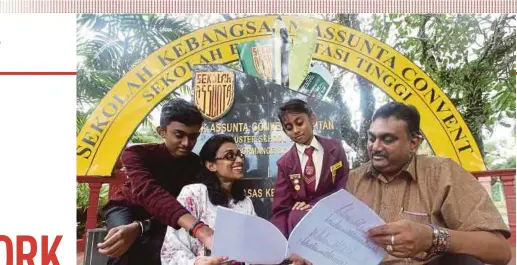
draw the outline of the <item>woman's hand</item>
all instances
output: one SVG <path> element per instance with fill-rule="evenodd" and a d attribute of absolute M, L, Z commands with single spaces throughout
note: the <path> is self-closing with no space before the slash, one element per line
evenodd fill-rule
<path fill-rule="evenodd" d="M 296 202 L 293 207 L 292 210 L 294 210 L 309 211 L 312 207 L 313 206 L 309 204 L 302 201 L 303 202 Z"/>

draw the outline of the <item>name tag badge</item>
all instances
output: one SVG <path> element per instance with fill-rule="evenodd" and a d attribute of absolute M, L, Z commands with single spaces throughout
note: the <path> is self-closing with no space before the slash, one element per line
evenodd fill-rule
<path fill-rule="evenodd" d="M 338 162 L 331 166 L 331 168 L 332 180 L 333 184 L 335 181 L 335 177 L 338 169 L 342 167 L 343 165 L 342 161 L 340 161 Z"/>
<path fill-rule="evenodd" d="M 331 166 L 331 171 L 335 173 L 338 169 L 342 167 L 343 165 L 342 161 L 340 161 Z"/>

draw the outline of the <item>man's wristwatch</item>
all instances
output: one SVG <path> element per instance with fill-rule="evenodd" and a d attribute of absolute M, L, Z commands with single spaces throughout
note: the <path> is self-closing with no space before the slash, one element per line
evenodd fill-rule
<path fill-rule="evenodd" d="M 427 256 L 426 258 L 428 259 L 435 256 L 445 252 L 449 249 L 450 243 L 450 236 L 449 232 L 445 229 L 441 227 L 436 226 L 432 224 L 429 224 L 433 231 L 433 234 L 432 245 L 428 251 L 427 252 Z"/>

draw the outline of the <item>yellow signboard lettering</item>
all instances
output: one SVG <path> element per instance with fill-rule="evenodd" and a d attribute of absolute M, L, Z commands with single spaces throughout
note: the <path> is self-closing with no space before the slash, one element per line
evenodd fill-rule
<path fill-rule="evenodd" d="M 147 114 L 172 91 L 192 78 L 193 65 L 202 63 L 223 64 L 238 60 L 236 45 L 243 42 L 270 38 L 275 16 L 259 16 L 236 19 L 197 30 L 166 45 L 152 54 L 124 76 L 107 94 L 101 101 L 77 137 L 77 175 L 109 176 L 117 159 L 134 131 Z M 287 26 L 290 34 L 295 34 L 297 27 L 300 23 L 315 25 L 318 38 L 313 59 L 326 62 L 344 68 L 361 76 L 378 87 L 395 100 L 414 105 L 421 114 L 421 129 L 436 155 L 452 158 L 466 169 L 472 171 L 485 169 L 480 151 L 468 127 L 450 100 L 429 77 L 420 68 L 394 49 L 370 36 L 338 24 L 306 17 L 284 16 L 283 20 Z M 226 103 L 221 97 L 214 101 L 223 105 L 212 105 L 212 112 L 208 111 L 208 115 L 215 115 L 223 109 Z M 250 150 L 257 153 L 283 152 L 283 148 L 271 149 Z M 222 85 L 209 88 L 207 84 L 203 89 L 224 89 Z M 234 129 L 246 131 L 250 129 L 248 125 L 243 126 Z M 334 125 L 323 123 L 320 129 L 329 128 Z"/>

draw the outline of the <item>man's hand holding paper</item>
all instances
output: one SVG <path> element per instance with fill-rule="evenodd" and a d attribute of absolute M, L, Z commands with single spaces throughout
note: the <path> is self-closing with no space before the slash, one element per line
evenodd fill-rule
<path fill-rule="evenodd" d="M 433 236 L 432 229 L 429 225 L 419 223 L 409 220 L 402 220 L 394 222 L 388 223 L 381 226 L 375 227 L 369 230 L 368 233 L 374 242 L 390 250 L 390 255 L 402 258 L 415 257 L 429 249 L 432 245 Z"/>

